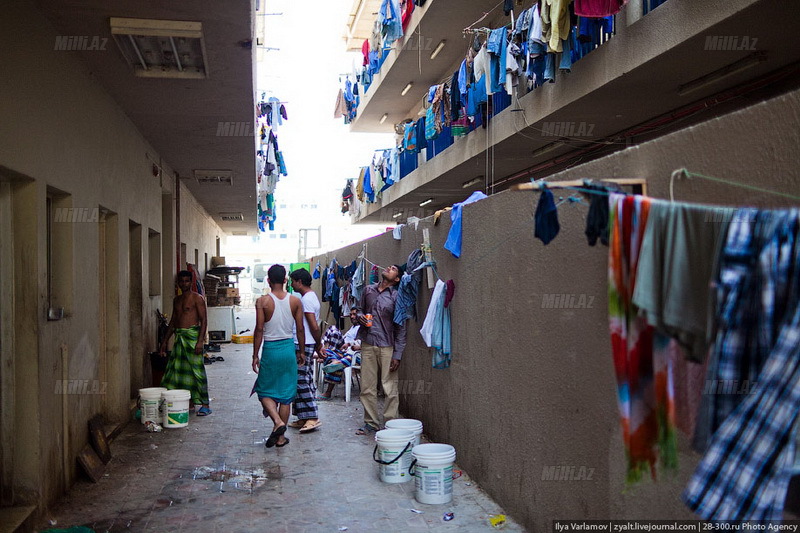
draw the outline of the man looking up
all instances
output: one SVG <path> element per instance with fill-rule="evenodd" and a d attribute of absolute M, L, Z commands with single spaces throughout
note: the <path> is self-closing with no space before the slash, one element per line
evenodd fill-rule
<path fill-rule="evenodd" d="M 286 280 L 286 269 L 280 265 L 272 265 L 267 274 L 271 292 L 255 301 L 257 318 L 254 334 L 254 344 L 252 368 L 258 375 L 252 391 L 257 394 L 265 417 L 269 416 L 273 422 L 273 429 L 265 444 L 268 448 L 275 446 L 282 447 L 289 443 L 289 439 L 284 438 L 290 413 L 290 406 L 297 392 L 298 366 L 304 362 L 303 350 L 296 350 L 293 338 L 294 327 L 300 346 L 305 345 L 305 335 L 302 305 L 300 299 L 287 293 L 284 287 Z M 263 340 L 263 348 L 259 361 L 259 351 Z"/>
<path fill-rule="evenodd" d="M 319 299 L 311 288 L 312 278 L 309 272 L 304 267 L 293 271 L 290 275 L 292 289 L 301 295 L 301 300 L 303 308 L 304 326 L 306 334 L 304 346 L 299 344 L 296 348 L 304 351 L 305 357 L 304 362 L 298 367 L 297 395 L 293 404 L 293 414 L 299 419 L 289 426 L 299 428 L 301 433 L 312 431 L 321 425 L 316 402 L 316 385 L 313 378 L 314 352 L 322 353 L 321 332 L 319 326 L 320 304 Z"/>
<path fill-rule="evenodd" d="M 364 409 L 364 426 L 357 431 L 358 436 L 373 433 L 381 427 L 377 408 L 377 385 L 379 378 L 385 395 L 384 408 L 384 422 L 399 417 L 396 375 L 406 343 L 406 325 L 399 326 L 393 322 L 395 304 L 397 297 L 397 286 L 402 278 L 399 265 L 392 265 L 383 270 L 380 282 L 365 287 L 360 301 L 356 306 L 358 321 L 361 326 L 357 338 L 361 340 L 362 382 L 363 387 L 360 396 Z M 365 315 L 372 315 L 371 326 Z"/>
<path fill-rule="evenodd" d="M 190 391 L 192 405 L 201 405 L 197 412 L 197 416 L 205 416 L 212 413 L 209 404 L 208 383 L 203 358 L 203 342 L 205 338 L 207 326 L 207 312 L 204 298 L 191 290 L 192 276 L 190 272 L 183 270 L 178 273 L 177 284 L 182 293 L 173 300 L 173 311 L 168 330 L 159 349 L 161 356 L 165 356 L 168 339 L 175 332 L 175 340 L 171 356 L 160 385 L 168 389 L 184 389 Z"/>

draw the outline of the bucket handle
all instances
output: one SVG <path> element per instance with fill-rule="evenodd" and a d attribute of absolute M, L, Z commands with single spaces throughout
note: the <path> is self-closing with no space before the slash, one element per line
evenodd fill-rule
<path fill-rule="evenodd" d="M 373 453 L 373 460 L 378 463 L 382 465 L 390 465 L 398 461 L 406 452 L 411 444 L 411 442 L 408 442 L 402 451 L 391 461 L 386 462 L 376 457 L 378 446 L 376 443 Z"/>
<path fill-rule="evenodd" d="M 409 475 L 414 476 L 415 474 L 415 468 L 414 468 L 417 462 L 417 461 L 416 457 L 410 464 L 408 469 Z"/>

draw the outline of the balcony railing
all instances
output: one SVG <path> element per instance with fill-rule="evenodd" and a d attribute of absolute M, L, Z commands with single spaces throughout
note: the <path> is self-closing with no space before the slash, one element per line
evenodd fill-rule
<path fill-rule="evenodd" d="M 579 19 L 579 23 L 572 27 L 568 39 L 564 41 L 564 52 L 558 54 L 550 53 L 532 60 L 533 64 L 530 70 L 535 77 L 536 81 L 532 90 L 546 82 L 555 83 L 555 70 L 569 70 L 571 65 L 608 41 L 615 33 L 615 18 L 611 16 L 604 19 Z M 422 157 L 424 162 L 429 161 L 441 154 L 456 141 L 451 127 L 444 125 L 437 138 L 432 140 L 418 139 L 422 146 L 418 152 L 401 151 L 399 159 L 399 178 L 404 178 L 418 168 Z M 485 114 L 479 113 L 469 119 L 467 134 L 484 126 L 484 115 L 489 121 L 512 104 L 512 96 L 503 91 L 489 95 L 489 103 L 486 107 Z M 375 56 L 372 65 L 366 65 L 361 78 L 361 94 L 366 94 L 371 84 L 372 76 L 379 71 L 392 48 L 383 48 L 380 56 Z M 646 0 L 650 2 L 662 2 L 666 0 Z M 519 83 L 524 83 L 524 74 Z"/>

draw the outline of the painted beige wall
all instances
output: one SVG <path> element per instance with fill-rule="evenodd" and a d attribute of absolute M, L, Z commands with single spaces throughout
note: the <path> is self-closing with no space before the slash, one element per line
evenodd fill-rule
<path fill-rule="evenodd" d="M 0 147 L 0 179 L 12 182 L 13 227 L 2 226 L 4 237 L 13 236 L 14 280 L 15 437 L 3 436 L 4 453 L 13 452 L 15 502 L 51 503 L 78 475 L 75 457 L 87 441 L 87 420 L 98 412 L 114 423 L 129 419 L 132 390 L 130 358 L 146 358 L 146 352 L 155 349 L 155 308 L 171 309 L 171 293 L 150 296 L 147 235 L 150 229 L 160 232 L 167 252 L 162 259 L 170 274 L 174 267 L 173 211 L 162 220 L 162 192 L 172 196 L 172 171 L 167 162 L 161 162 L 163 180 L 153 176 L 152 166 L 161 159 L 117 104 L 93 78 L 76 52 L 54 51 L 56 31 L 29 1 L 6 6 L 0 21 L 0 69 L 4 77 L 0 89 Z M 105 218 L 107 273 L 107 330 L 113 334 L 104 360 L 101 351 L 100 222 L 92 216 L 88 222 L 63 222 L 58 246 L 66 249 L 67 264 L 58 265 L 71 287 L 64 320 L 47 322 L 46 195 L 53 189 L 66 193 L 73 208 L 104 208 L 113 215 Z M 181 192 L 183 241 L 203 254 L 214 255 L 215 238 L 222 232 L 184 187 Z M 141 315 L 141 325 L 130 319 L 129 242 L 131 221 L 141 225 L 142 292 L 133 313 Z M 106 394 L 57 394 L 61 379 L 89 381 L 89 388 Z M 139 335 L 143 341 L 131 353 L 130 338 Z M 150 383 L 142 366 L 139 387 Z M 81 53 L 117 53 L 111 44 L 107 50 Z"/>
<path fill-rule="evenodd" d="M 403 261 L 422 241 L 422 228 L 430 228 L 432 248 L 440 277 L 455 280 L 456 290 L 452 306 L 452 366 L 446 370 L 431 369 L 431 355 L 418 334 L 421 321 L 410 323 L 408 345 L 400 372 L 402 414 L 422 420 L 430 440 L 455 445 L 459 464 L 510 514 L 532 531 L 546 531 L 554 518 L 621 518 L 676 519 L 692 518 L 679 496 L 700 457 L 689 450 L 686 435 L 680 435 L 680 472 L 655 484 L 648 481 L 626 491 L 624 458 L 607 324 L 607 247 L 589 247 L 584 236 L 586 207 L 567 203 L 558 209 L 562 232 L 548 247 L 533 238 L 533 215 L 538 194 L 507 191 L 463 209 L 463 255 L 457 260 L 443 248 L 451 224 L 447 214 L 436 227 L 428 217 L 415 230 L 405 226 L 401 242 L 386 234 L 367 241 L 369 259 L 382 265 Z M 795 162 L 799 146 L 795 128 L 800 110 L 800 91 L 796 91 L 575 168 L 556 177 L 560 179 L 597 178 L 647 178 L 651 196 L 667 197 L 670 172 L 684 166 L 692 171 L 793 194 L 800 194 L 800 173 Z M 797 205 L 791 200 L 695 179 L 675 184 L 675 199 L 694 202 L 771 207 Z M 590 481 L 542 481 L 543 468 L 562 465 L 595 469 Z M 590 309 L 542 309 L 542 297 L 547 294 L 584 295 Z M 356 258 L 362 247 L 361 242 L 320 257 L 323 264 L 335 256 L 344 265 Z M 431 291 L 423 285 L 419 302 L 423 314 L 429 304 Z"/>

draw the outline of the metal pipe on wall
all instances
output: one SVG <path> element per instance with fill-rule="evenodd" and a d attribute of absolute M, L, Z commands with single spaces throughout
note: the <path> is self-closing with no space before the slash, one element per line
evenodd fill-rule
<path fill-rule="evenodd" d="M 181 269 L 181 250 L 180 227 L 180 179 L 178 173 L 175 171 L 175 201 L 176 205 L 175 210 L 175 228 L 176 262 L 177 269 L 176 270 L 176 275 Z"/>

